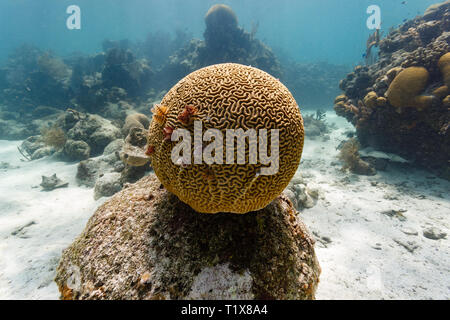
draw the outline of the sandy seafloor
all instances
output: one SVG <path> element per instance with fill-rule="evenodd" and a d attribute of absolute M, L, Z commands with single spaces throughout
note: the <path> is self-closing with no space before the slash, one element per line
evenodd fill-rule
<path fill-rule="evenodd" d="M 328 122 L 337 124 L 338 128 L 331 133 L 329 141 L 307 139 L 298 173 L 304 175 L 309 186 L 316 186 L 320 191 L 319 200 L 313 208 L 302 210 L 300 216 L 317 240 L 316 251 L 322 270 L 319 286 L 316 295 L 316 299 L 450 299 L 450 182 L 440 179 L 428 172 L 412 168 L 407 165 L 390 165 L 386 171 L 380 171 L 376 176 L 359 176 L 342 172 L 336 157 L 338 153 L 337 146 L 345 137 L 344 133 L 353 127 L 342 118 L 338 118 L 333 112 L 327 112 Z M 94 202 L 92 189 L 77 186 L 75 180 L 76 164 L 69 164 L 48 158 L 23 163 L 16 147 L 21 141 L 0 141 L 0 160 L 20 168 L 0 169 L 0 299 L 58 299 L 59 293 L 53 280 L 61 252 L 82 232 L 87 221 L 96 209 L 106 198 Z M 48 192 L 40 191 L 41 176 L 54 174 L 69 182 L 69 187 Z M 424 237 L 423 230 L 434 226 L 448 235 L 443 239 L 433 240 Z M 391 216 L 382 213 L 390 210 L 401 211 L 403 216 Z"/>

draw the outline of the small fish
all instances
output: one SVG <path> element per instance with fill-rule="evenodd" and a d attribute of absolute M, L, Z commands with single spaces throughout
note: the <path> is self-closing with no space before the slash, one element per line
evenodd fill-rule
<path fill-rule="evenodd" d="M 366 53 L 363 53 L 362 56 L 362 58 L 365 58 L 366 57 Z"/>
<path fill-rule="evenodd" d="M 401 4 L 406 5 L 407 3 L 407 1 L 402 1 Z"/>

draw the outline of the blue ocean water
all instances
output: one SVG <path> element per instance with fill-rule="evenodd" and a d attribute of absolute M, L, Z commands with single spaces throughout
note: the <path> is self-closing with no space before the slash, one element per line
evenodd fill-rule
<path fill-rule="evenodd" d="M 448 54 L 448 7 L 424 19 L 413 19 L 439 0 L 222 0 L 235 11 L 241 28 L 223 28 L 217 23 L 205 33 L 205 14 L 217 0 L 0 0 L 0 299 L 57 299 L 62 294 L 72 295 L 72 286 L 79 282 L 75 275 L 90 269 L 76 262 L 70 276 L 63 285 L 54 281 L 62 253 L 83 230 L 99 205 L 144 176 L 155 174 L 147 159 L 155 152 L 155 145 L 145 137 L 150 120 L 163 123 L 168 109 L 161 100 L 169 89 L 187 74 L 207 65 L 229 61 L 254 66 L 270 73 L 287 87 L 294 97 L 303 117 L 304 131 L 290 136 L 304 141 L 300 166 L 284 191 L 316 240 L 315 248 L 322 271 L 316 299 L 450 299 L 449 283 L 450 227 L 450 166 L 450 116 L 448 83 L 438 61 Z M 270 221 L 257 218 L 258 231 L 233 232 L 229 242 L 240 241 L 231 247 L 240 250 L 243 244 L 257 244 L 256 251 L 274 248 L 274 258 L 259 264 L 279 275 L 292 276 L 291 272 L 278 272 L 287 264 L 280 252 L 293 247 L 275 239 L 283 232 L 275 232 Z M 146 259 L 135 291 L 152 290 L 162 297 L 147 277 L 177 279 L 200 269 L 197 261 L 191 266 L 180 263 L 163 263 L 152 271 Z M 145 256 L 135 253 L 137 237 L 129 238 L 130 230 L 142 230 L 143 215 L 135 219 L 134 201 L 161 201 L 145 187 L 141 195 L 133 194 L 122 226 L 114 216 L 109 220 L 118 228 L 136 259 Z M 228 268 L 209 268 L 216 259 L 245 260 L 228 249 L 209 260 L 197 277 L 202 296 L 203 280 L 216 277 L 232 285 L 230 290 L 218 288 L 221 293 L 235 293 L 233 279 L 247 286 L 247 270 L 241 278 L 229 277 Z M 388 90 L 402 68 L 407 67 L 429 83 L 419 92 L 410 95 L 408 82 L 399 89 L 409 98 L 399 105 L 389 97 Z M 198 237 L 171 236 L 187 218 L 183 218 L 159 228 L 163 237 L 146 230 L 140 238 L 165 250 L 158 240 L 164 238 L 174 249 L 187 248 L 178 239 L 194 240 Z M 382 37 L 404 22 L 406 26 L 367 51 L 367 39 L 375 31 L 366 24 L 374 21 L 367 9 L 374 6 L 379 8 Z M 185 128 L 198 105 L 210 104 L 214 114 L 217 104 L 208 102 L 208 95 L 201 91 L 195 105 L 181 101 L 176 124 Z M 209 186 L 233 184 L 240 171 L 231 172 L 223 184 L 213 166 L 202 166 L 199 172 Z M 75 6 L 81 10 L 80 30 L 68 28 L 69 8 Z M 92 298 L 117 289 L 115 279 L 137 279 L 135 273 L 124 277 L 108 276 L 114 283 L 114 289 L 94 288 Z M 256 106 L 234 100 L 240 93 L 228 99 L 235 106 L 251 105 L 243 113 L 254 123 Z M 198 260 L 198 249 L 212 252 L 216 245 L 205 246 L 204 233 L 192 228 L 202 238 L 193 257 Z M 166 120 L 162 131 L 165 145 L 176 128 Z M 79 252 L 115 247 L 108 232 L 105 243 Z M 129 163 L 145 160 L 146 166 L 131 171 Z M 241 241 L 246 236 L 261 235 L 262 231 L 271 236 Z M 182 170 L 191 168 L 179 158 L 174 163 Z M 193 189 L 191 182 L 178 182 L 179 189 Z M 180 253 L 166 255 L 175 258 L 194 251 L 190 247 Z M 115 272 L 122 258 L 119 253 L 110 269 Z M 169 286 L 169 292 L 175 292 L 189 282 Z M 211 244 L 227 238 L 221 230 Z M 224 85 L 219 99 L 227 96 L 228 86 Z M 202 182 L 196 189 L 203 193 L 208 192 Z M 310 284 L 301 287 L 310 292 L 317 290 Z M 194 144 L 193 154 L 203 150 Z M 212 123 L 209 113 L 202 119 Z M 282 114 L 280 124 L 289 123 Z M 165 185 L 157 183 L 161 195 Z M 292 149 L 292 144 L 284 143 L 283 148 Z M 89 290 L 93 281 L 82 285 Z M 258 180 L 252 177 L 250 187 Z M 377 61 L 376 50 L 382 53 Z M 203 40 L 189 43 L 192 38 Z"/>
<path fill-rule="evenodd" d="M 74 52 L 91 53 L 98 52 L 104 39 L 118 40 L 123 39 L 135 40 L 144 39 L 147 33 L 161 31 L 173 33 L 177 29 L 184 30 L 201 39 L 204 28 L 203 18 L 209 7 L 218 2 L 211 0 L 130 0 L 126 1 L 118 0 L 1 0 L 0 8 L 0 63 L 4 61 L 14 48 L 24 43 L 29 43 L 63 56 Z M 367 37 L 373 31 L 366 28 L 366 21 L 369 16 L 366 12 L 368 5 L 378 5 L 381 10 L 381 30 L 387 33 L 390 27 L 399 25 L 402 21 L 423 13 L 428 6 L 437 0 L 315 0 L 224 0 L 223 3 L 232 6 L 239 19 L 239 25 L 250 31 L 253 25 L 258 25 L 257 37 L 273 48 L 274 50 L 300 62 L 318 62 L 324 61 L 335 64 L 354 65 L 361 61 Z M 66 10 L 69 5 L 78 5 L 81 10 L 81 30 L 68 30 L 66 26 L 67 15 Z"/>

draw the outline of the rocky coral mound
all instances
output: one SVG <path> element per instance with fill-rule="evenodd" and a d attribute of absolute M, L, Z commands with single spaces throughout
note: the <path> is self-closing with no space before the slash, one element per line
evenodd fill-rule
<path fill-rule="evenodd" d="M 298 219 L 290 201 L 283 194 L 262 210 L 242 215 L 223 213 L 212 215 L 199 214 L 165 190 L 154 175 L 150 175 L 125 189 L 101 206 L 91 218 L 84 231 L 64 253 L 57 271 L 56 281 L 63 299 L 273 299 L 313 299 L 321 271 L 314 252 L 314 242 L 303 224 Z"/>
<path fill-rule="evenodd" d="M 71 109 L 67 110 L 47 119 L 43 123 L 52 124 L 41 127 L 40 131 L 40 135 L 31 136 L 24 140 L 20 147 L 22 154 L 27 158 L 32 160 L 56 153 L 57 157 L 65 161 L 78 161 L 87 159 L 91 156 L 96 156 L 103 153 L 104 148 L 111 142 L 118 138 L 122 137 L 121 130 L 110 121 L 98 115 L 84 113 Z"/>
<path fill-rule="evenodd" d="M 448 56 L 450 37 L 450 0 L 430 7 L 423 16 L 407 21 L 398 28 L 391 30 L 389 34 L 379 42 L 379 60 L 373 64 L 366 66 L 358 66 L 340 82 L 340 88 L 346 93 L 336 98 L 334 108 L 337 114 L 344 117 L 356 127 L 358 138 L 364 148 L 368 146 L 387 152 L 394 152 L 411 161 L 431 169 L 437 169 L 447 175 L 450 171 L 448 160 L 450 156 L 450 130 L 449 88 L 447 83 L 449 78 Z"/>

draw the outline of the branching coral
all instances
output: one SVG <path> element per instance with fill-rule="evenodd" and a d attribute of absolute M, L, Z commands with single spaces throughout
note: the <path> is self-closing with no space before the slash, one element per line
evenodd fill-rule
<path fill-rule="evenodd" d="M 215 50 L 228 50 L 228 47 L 239 38 L 239 30 L 237 17 L 234 12 L 229 6 L 221 4 L 216 4 L 209 9 L 205 17 L 206 29 L 204 33 L 205 41 L 208 47 Z"/>
<path fill-rule="evenodd" d="M 309 137 L 321 136 L 326 134 L 330 132 L 330 127 L 326 121 L 326 115 L 325 111 L 318 109 L 315 114 L 306 114 L 303 118 L 305 127 L 306 135 Z"/>
<path fill-rule="evenodd" d="M 366 45 L 366 50 L 365 57 L 366 65 L 373 63 L 375 58 L 373 57 L 372 52 L 372 48 L 374 47 L 378 47 L 380 42 L 380 40 L 382 33 L 380 33 L 380 29 L 376 29 L 376 31 L 372 34 L 371 34 L 367 40 Z"/>
<path fill-rule="evenodd" d="M 343 163 L 343 170 L 349 170 L 354 173 L 362 175 L 372 175 L 376 174 L 376 170 L 372 167 L 366 162 L 361 159 L 359 153 L 358 153 L 360 146 L 356 139 L 353 138 L 346 141 L 342 146 L 338 157 Z"/>
<path fill-rule="evenodd" d="M 448 172 L 450 150 L 448 125 L 449 121 L 448 96 L 450 92 L 448 85 L 450 74 L 449 59 L 450 27 L 450 1 L 431 7 L 423 17 L 418 16 L 401 24 L 398 28 L 392 28 L 387 36 L 379 44 L 379 60 L 368 67 L 358 67 L 339 82 L 344 94 L 336 99 L 334 108 L 337 114 L 346 118 L 355 126 L 358 140 L 364 147 L 370 146 L 378 150 L 398 154 L 415 163 L 439 172 Z"/>

